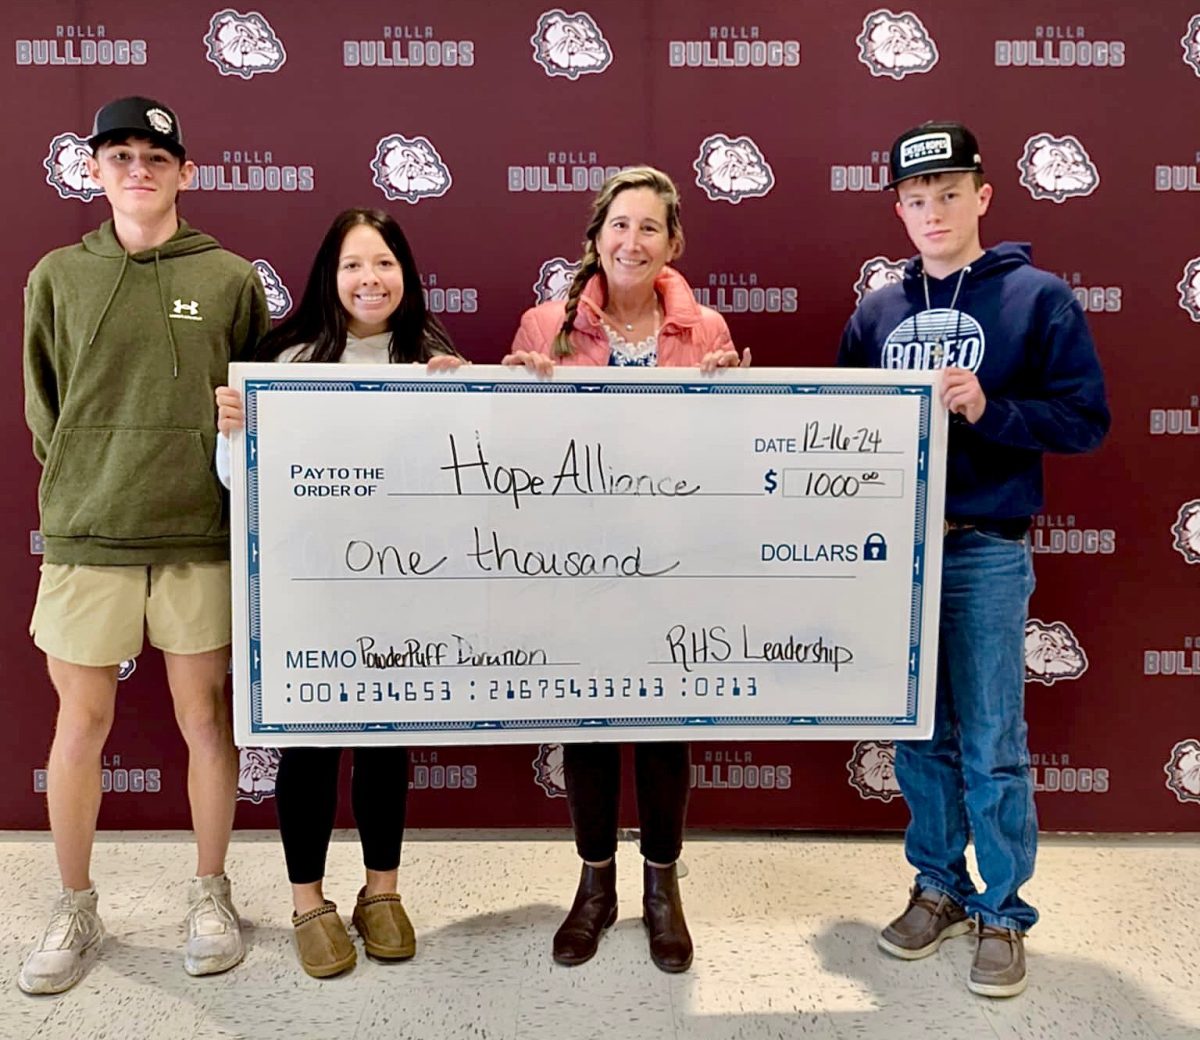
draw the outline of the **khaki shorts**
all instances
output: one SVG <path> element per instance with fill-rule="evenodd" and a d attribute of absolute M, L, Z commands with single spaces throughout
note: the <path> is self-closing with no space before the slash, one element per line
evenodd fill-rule
<path fill-rule="evenodd" d="M 196 654 L 222 648 L 231 642 L 231 587 L 228 561 L 134 566 L 92 566 L 43 563 L 30 631 L 36 645 L 47 654 L 70 663 L 95 667 L 116 665 L 141 653 L 145 635 L 153 647 L 174 654 Z"/>

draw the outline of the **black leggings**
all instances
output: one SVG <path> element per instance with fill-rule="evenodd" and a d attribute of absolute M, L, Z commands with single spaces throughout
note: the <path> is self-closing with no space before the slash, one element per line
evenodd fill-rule
<path fill-rule="evenodd" d="M 612 743 L 564 744 L 564 770 L 570 811 L 578 852 L 585 861 L 598 862 L 608 859 L 616 852 L 621 773 L 621 745 Z M 679 857 L 690 784 L 690 757 L 688 743 L 637 743 L 634 747 L 637 800 L 641 833 L 641 852 L 645 858 L 659 864 L 671 864 Z"/>
<path fill-rule="evenodd" d="M 289 879 L 292 884 L 307 884 L 319 881 L 325 876 L 326 857 L 336 816 L 338 793 L 338 775 L 343 748 L 296 747 L 282 750 L 276 781 L 276 806 Z M 400 862 L 408 789 L 408 749 L 403 747 L 370 747 L 353 748 L 352 805 L 361 841 L 365 868 L 382 872 L 396 869 Z"/>

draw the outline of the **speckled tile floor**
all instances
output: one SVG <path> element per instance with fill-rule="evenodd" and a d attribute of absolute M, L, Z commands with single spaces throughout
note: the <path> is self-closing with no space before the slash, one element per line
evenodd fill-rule
<path fill-rule="evenodd" d="M 548 943 L 572 895 L 578 862 L 566 836 L 465 836 L 428 833 L 409 835 L 402 868 L 402 892 L 418 933 L 418 956 L 404 965 L 383 966 L 363 957 L 350 975 L 322 982 L 303 976 L 294 959 L 280 850 L 272 835 L 238 835 L 229 858 L 236 900 L 248 927 L 249 952 L 243 965 L 220 977 L 193 980 L 182 971 L 179 948 L 184 884 L 192 865 L 191 849 L 177 834 L 102 836 L 93 869 L 109 938 L 81 984 L 60 997 L 27 998 L 14 985 L 21 959 L 41 928 L 55 893 L 53 847 L 44 835 L 0 835 L 5 915 L 0 927 L 0 1037 L 4 1040 L 268 1040 L 382 1040 L 389 1037 L 422 1040 L 585 1040 L 589 1038 L 712 1040 L 787 1038 L 920 1040 L 1197 1040 L 1200 1031 L 1200 838 L 1043 838 L 1038 875 L 1025 891 L 1044 916 L 1028 943 L 1030 987 L 1015 1001 L 987 1001 L 964 988 L 973 940 L 954 939 L 928 960 L 907 964 L 888 958 L 874 947 L 875 930 L 900 908 L 909 877 L 895 838 L 692 837 L 685 848 L 684 902 L 698 952 L 691 972 L 669 977 L 651 966 L 638 916 L 640 866 L 634 846 L 624 842 L 618 858 L 622 916 L 589 964 L 569 970 L 552 964 Z M 328 892 L 349 913 L 359 882 L 357 842 L 339 839 L 331 849 Z"/>

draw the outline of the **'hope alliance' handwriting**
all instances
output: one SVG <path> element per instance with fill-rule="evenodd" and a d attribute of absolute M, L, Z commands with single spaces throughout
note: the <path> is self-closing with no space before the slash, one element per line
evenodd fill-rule
<path fill-rule="evenodd" d="M 460 461 L 455 435 L 449 434 L 451 464 L 440 468 L 453 473 L 457 495 L 472 493 L 464 488 L 464 473 L 475 470 L 487 491 L 511 497 L 515 508 L 520 509 L 522 496 L 557 495 L 561 493 L 587 495 L 641 495 L 675 497 L 686 497 L 700 490 L 699 485 L 690 485 L 687 480 L 615 471 L 603 463 L 603 448 L 600 443 L 583 445 L 581 465 L 575 438 L 569 441 L 557 472 L 548 478 L 519 466 L 505 466 L 486 459 L 480 435 L 475 431 L 476 460 Z"/>

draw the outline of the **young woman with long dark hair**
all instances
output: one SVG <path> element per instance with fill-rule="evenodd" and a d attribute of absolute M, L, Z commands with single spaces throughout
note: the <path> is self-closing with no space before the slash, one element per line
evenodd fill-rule
<path fill-rule="evenodd" d="M 340 363 L 424 363 L 432 371 L 452 369 L 464 363 L 438 319 L 427 310 L 415 261 L 405 235 L 393 218 L 379 210 L 349 209 L 337 216 L 320 244 L 299 307 L 241 360 Z M 326 857 L 335 819 L 342 748 L 294 747 L 282 750 L 276 784 L 276 804 L 294 905 L 293 922 L 299 959 L 305 972 L 325 978 L 348 970 L 356 963 L 356 951 L 334 903 L 323 894 Z M 400 961 L 415 955 L 415 935 L 397 890 L 408 786 L 408 750 L 404 747 L 374 746 L 353 749 L 352 803 L 362 845 L 365 876 L 352 919 L 368 954 L 379 960 Z M 239 392 L 225 386 L 216 390 L 219 428 L 224 435 L 244 424 L 243 405 Z M 228 440 L 222 436 L 218 446 L 218 470 L 227 474 Z"/>

